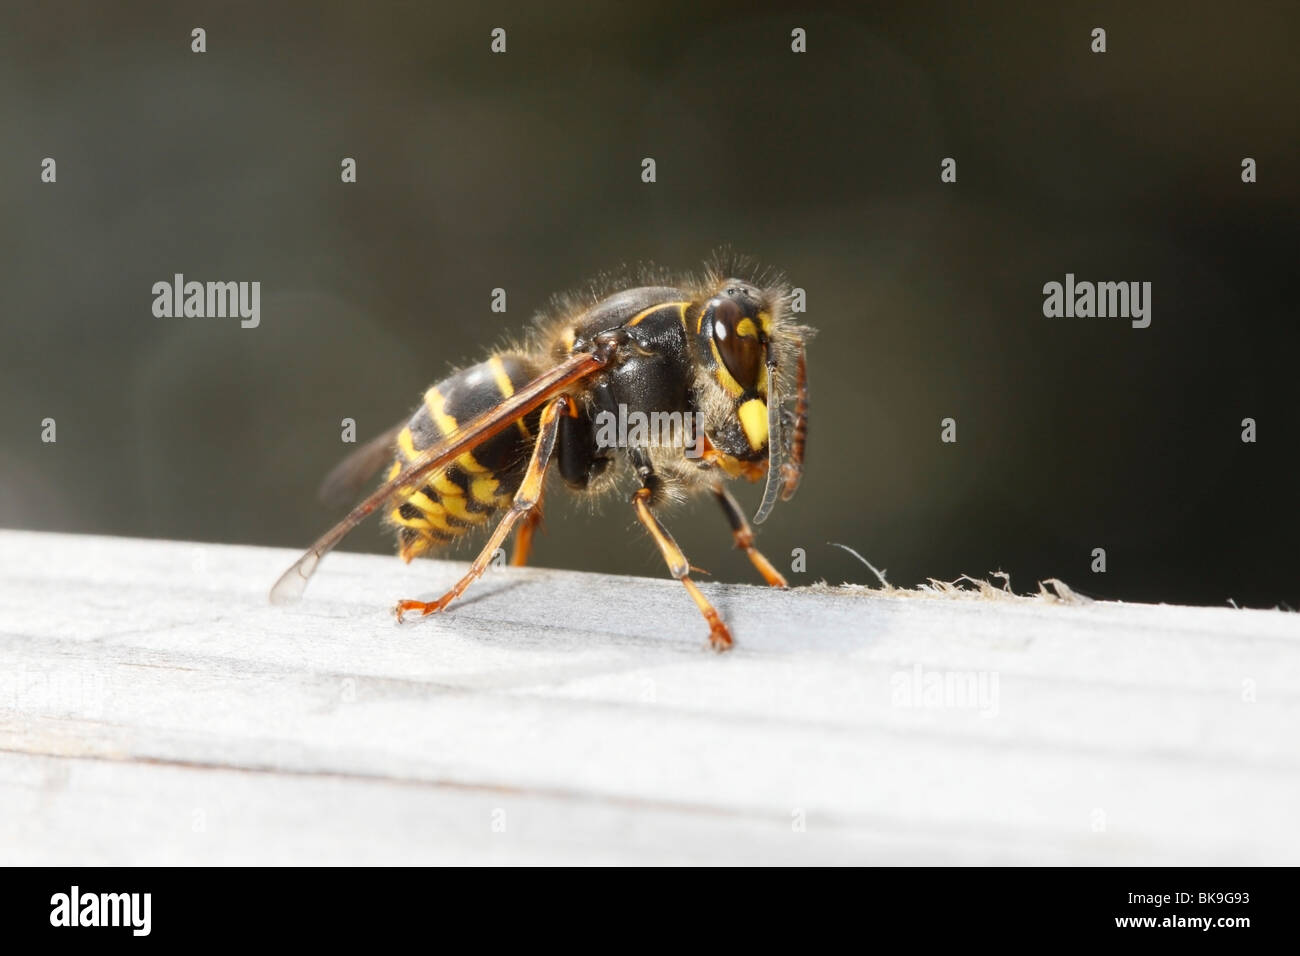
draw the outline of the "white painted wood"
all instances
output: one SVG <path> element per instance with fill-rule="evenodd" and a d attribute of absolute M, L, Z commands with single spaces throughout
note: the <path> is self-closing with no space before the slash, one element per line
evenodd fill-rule
<path fill-rule="evenodd" d="M 494 571 L 447 614 L 399 628 L 389 611 L 396 598 L 432 595 L 457 577 L 464 565 L 347 554 L 331 555 L 297 607 L 270 607 L 265 592 L 296 553 L 274 549 L 0 531 L 0 863 L 127 864 L 210 863 L 1300 863 L 1300 615 L 1272 611 L 881 596 L 862 588 L 770 589 L 703 584 L 733 628 L 739 647 L 722 657 L 706 649 L 706 628 L 676 582 L 528 569 Z M 909 689 L 964 673 L 984 682 L 985 699 L 906 700 Z"/>

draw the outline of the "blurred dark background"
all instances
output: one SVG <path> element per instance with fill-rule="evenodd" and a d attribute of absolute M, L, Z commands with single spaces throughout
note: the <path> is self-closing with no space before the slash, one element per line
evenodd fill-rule
<path fill-rule="evenodd" d="M 901 585 L 1005 569 L 1019 590 L 1055 576 L 1094 596 L 1191 603 L 1300 604 L 1294 490 L 1298 111 L 1297 12 L 1293 4 L 908 4 L 901 10 L 702 3 L 483 5 L 351 3 L 85 4 L 8 2 L 0 42 L 0 254 L 0 526 L 303 547 L 338 516 L 313 500 L 317 480 L 341 456 L 340 419 L 355 417 L 362 441 L 406 415 L 427 385 L 524 326 L 551 295 L 628 262 L 691 270 L 724 242 L 782 270 L 807 292 L 813 413 L 806 484 L 763 528 L 763 547 L 784 567 L 796 546 L 809 554 L 800 581 L 870 581 L 869 571 L 826 541 L 849 543 Z M 537 564 L 658 575 L 663 564 L 621 500 L 607 500 L 600 515 L 552 494 Z M 1139 331 L 1120 319 L 1044 319 L 1042 285 L 1069 272 L 1088 280 L 1151 281 L 1153 324 Z M 193 280 L 261 280 L 261 327 L 244 331 L 234 319 L 153 318 L 151 285 L 180 271 Z M 667 518 L 694 563 L 724 580 L 754 580 L 710 501 Z M 344 547 L 388 552 L 392 540 L 375 522 Z M 342 157 L 358 159 L 358 183 L 340 183 Z M 508 53 L 489 53 L 490 30 L 507 29 Z M 940 183 L 940 160 L 957 158 L 958 183 Z M 940 419 L 957 419 L 958 443 L 940 443 Z M 58 184 L 38 180 L 43 157 L 57 159 Z M 492 288 L 508 290 L 507 315 L 489 311 Z M 1107 29 L 1108 53 L 1090 53 L 1090 30 Z M 640 159 L 657 159 L 658 183 L 640 182 Z M 42 418 L 57 419 L 57 445 L 40 442 Z M 1241 443 L 1242 418 L 1258 420 L 1258 443 Z M 206 28 L 208 53 L 190 53 L 193 27 Z M 1244 156 L 1258 160 L 1258 183 L 1241 183 Z M 789 51 L 793 27 L 807 30 L 807 54 Z M 1089 571 L 1094 547 L 1107 549 L 1107 574 Z M 751 511 L 759 488 L 737 489 Z"/>

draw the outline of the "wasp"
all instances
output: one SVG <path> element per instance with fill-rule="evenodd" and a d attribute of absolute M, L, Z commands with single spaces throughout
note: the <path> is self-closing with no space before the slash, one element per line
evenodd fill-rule
<path fill-rule="evenodd" d="M 496 521 L 486 543 L 464 576 L 436 601 L 400 600 L 394 609 L 398 619 L 442 611 L 483 574 L 512 531 L 516 533 L 511 564 L 525 565 L 538 522 L 545 480 L 552 469 L 573 492 L 595 495 L 608 491 L 632 476 L 631 509 L 704 617 L 713 649 L 726 650 L 734 643 L 729 629 L 690 575 L 692 567 L 657 513 L 662 504 L 707 493 L 721 505 L 734 539 L 769 586 L 785 588 L 787 579 L 756 549 L 750 524 L 725 482 L 735 478 L 767 481 L 753 524 L 765 521 L 778 497 L 792 498 L 802 478 L 808 411 L 805 343 L 813 331 L 791 319 L 789 290 L 784 280 L 760 273 L 753 281 L 732 277 L 715 266 L 698 279 L 559 300 L 522 346 L 504 349 L 430 387 L 411 417 L 353 452 L 324 480 L 323 497 L 355 493 L 390 460 L 387 478 L 285 572 L 270 591 L 273 603 L 297 601 L 323 557 L 363 520 L 379 509 L 396 532 L 399 555 L 407 562 Z M 634 431 L 623 442 L 609 441 L 611 416 L 654 418 L 676 414 L 701 425 L 692 445 Z"/>

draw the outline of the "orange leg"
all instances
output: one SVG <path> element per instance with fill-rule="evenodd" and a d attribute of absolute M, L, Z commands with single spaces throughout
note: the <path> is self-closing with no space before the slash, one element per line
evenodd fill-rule
<path fill-rule="evenodd" d="M 714 484 L 713 491 L 720 503 L 732 527 L 736 547 L 745 551 L 752 563 L 762 576 L 768 585 L 779 588 L 788 588 L 787 580 L 754 545 L 754 535 L 738 503 L 726 487 L 719 482 Z"/>
<path fill-rule="evenodd" d="M 514 546 L 510 562 L 511 566 L 525 566 L 528 561 L 534 533 L 542 518 L 540 507 L 535 505 L 525 516 L 520 524 L 516 533 Z"/>
<path fill-rule="evenodd" d="M 733 644 L 732 636 L 713 606 L 689 577 L 690 565 L 677 543 L 651 510 L 649 504 L 652 494 L 650 488 L 642 487 L 633 495 L 633 505 L 638 518 L 647 529 L 658 546 L 673 577 L 681 581 L 710 626 L 710 642 L 716 651 L 730 650 Z"/>
<path fill-rule="evenodd" d="M 522 482 L 512 501 L 511 508 L 499 523 L 466 574 L 447 592 L 435 601 L 401 600 L 396 604 L 395 613 L 400 623 L 406 612 L 417 611 L 424 617 L 441 610 L 462 594 L 488 567 L 496 550 L 501 546 L 517 521 L 533 512 L 540 497 L 545 473 L 555 442 L 559 418 L 569 402 L 568 396 L 560 395 L 546 407 L 541 417 L 538 436 Z"/>

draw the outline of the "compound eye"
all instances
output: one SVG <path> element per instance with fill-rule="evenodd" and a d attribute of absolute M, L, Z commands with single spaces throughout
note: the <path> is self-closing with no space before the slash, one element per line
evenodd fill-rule
<path fill-rule="evenodd" d="M 764 346 L 758 322 L 744 315 L 739 305 L 732 300 L 724 299 L 714 309 L 713 336 L 720 356 L 728 371 L 741 387 L 748 390 L 756 388 L 763 362 Z"/>

